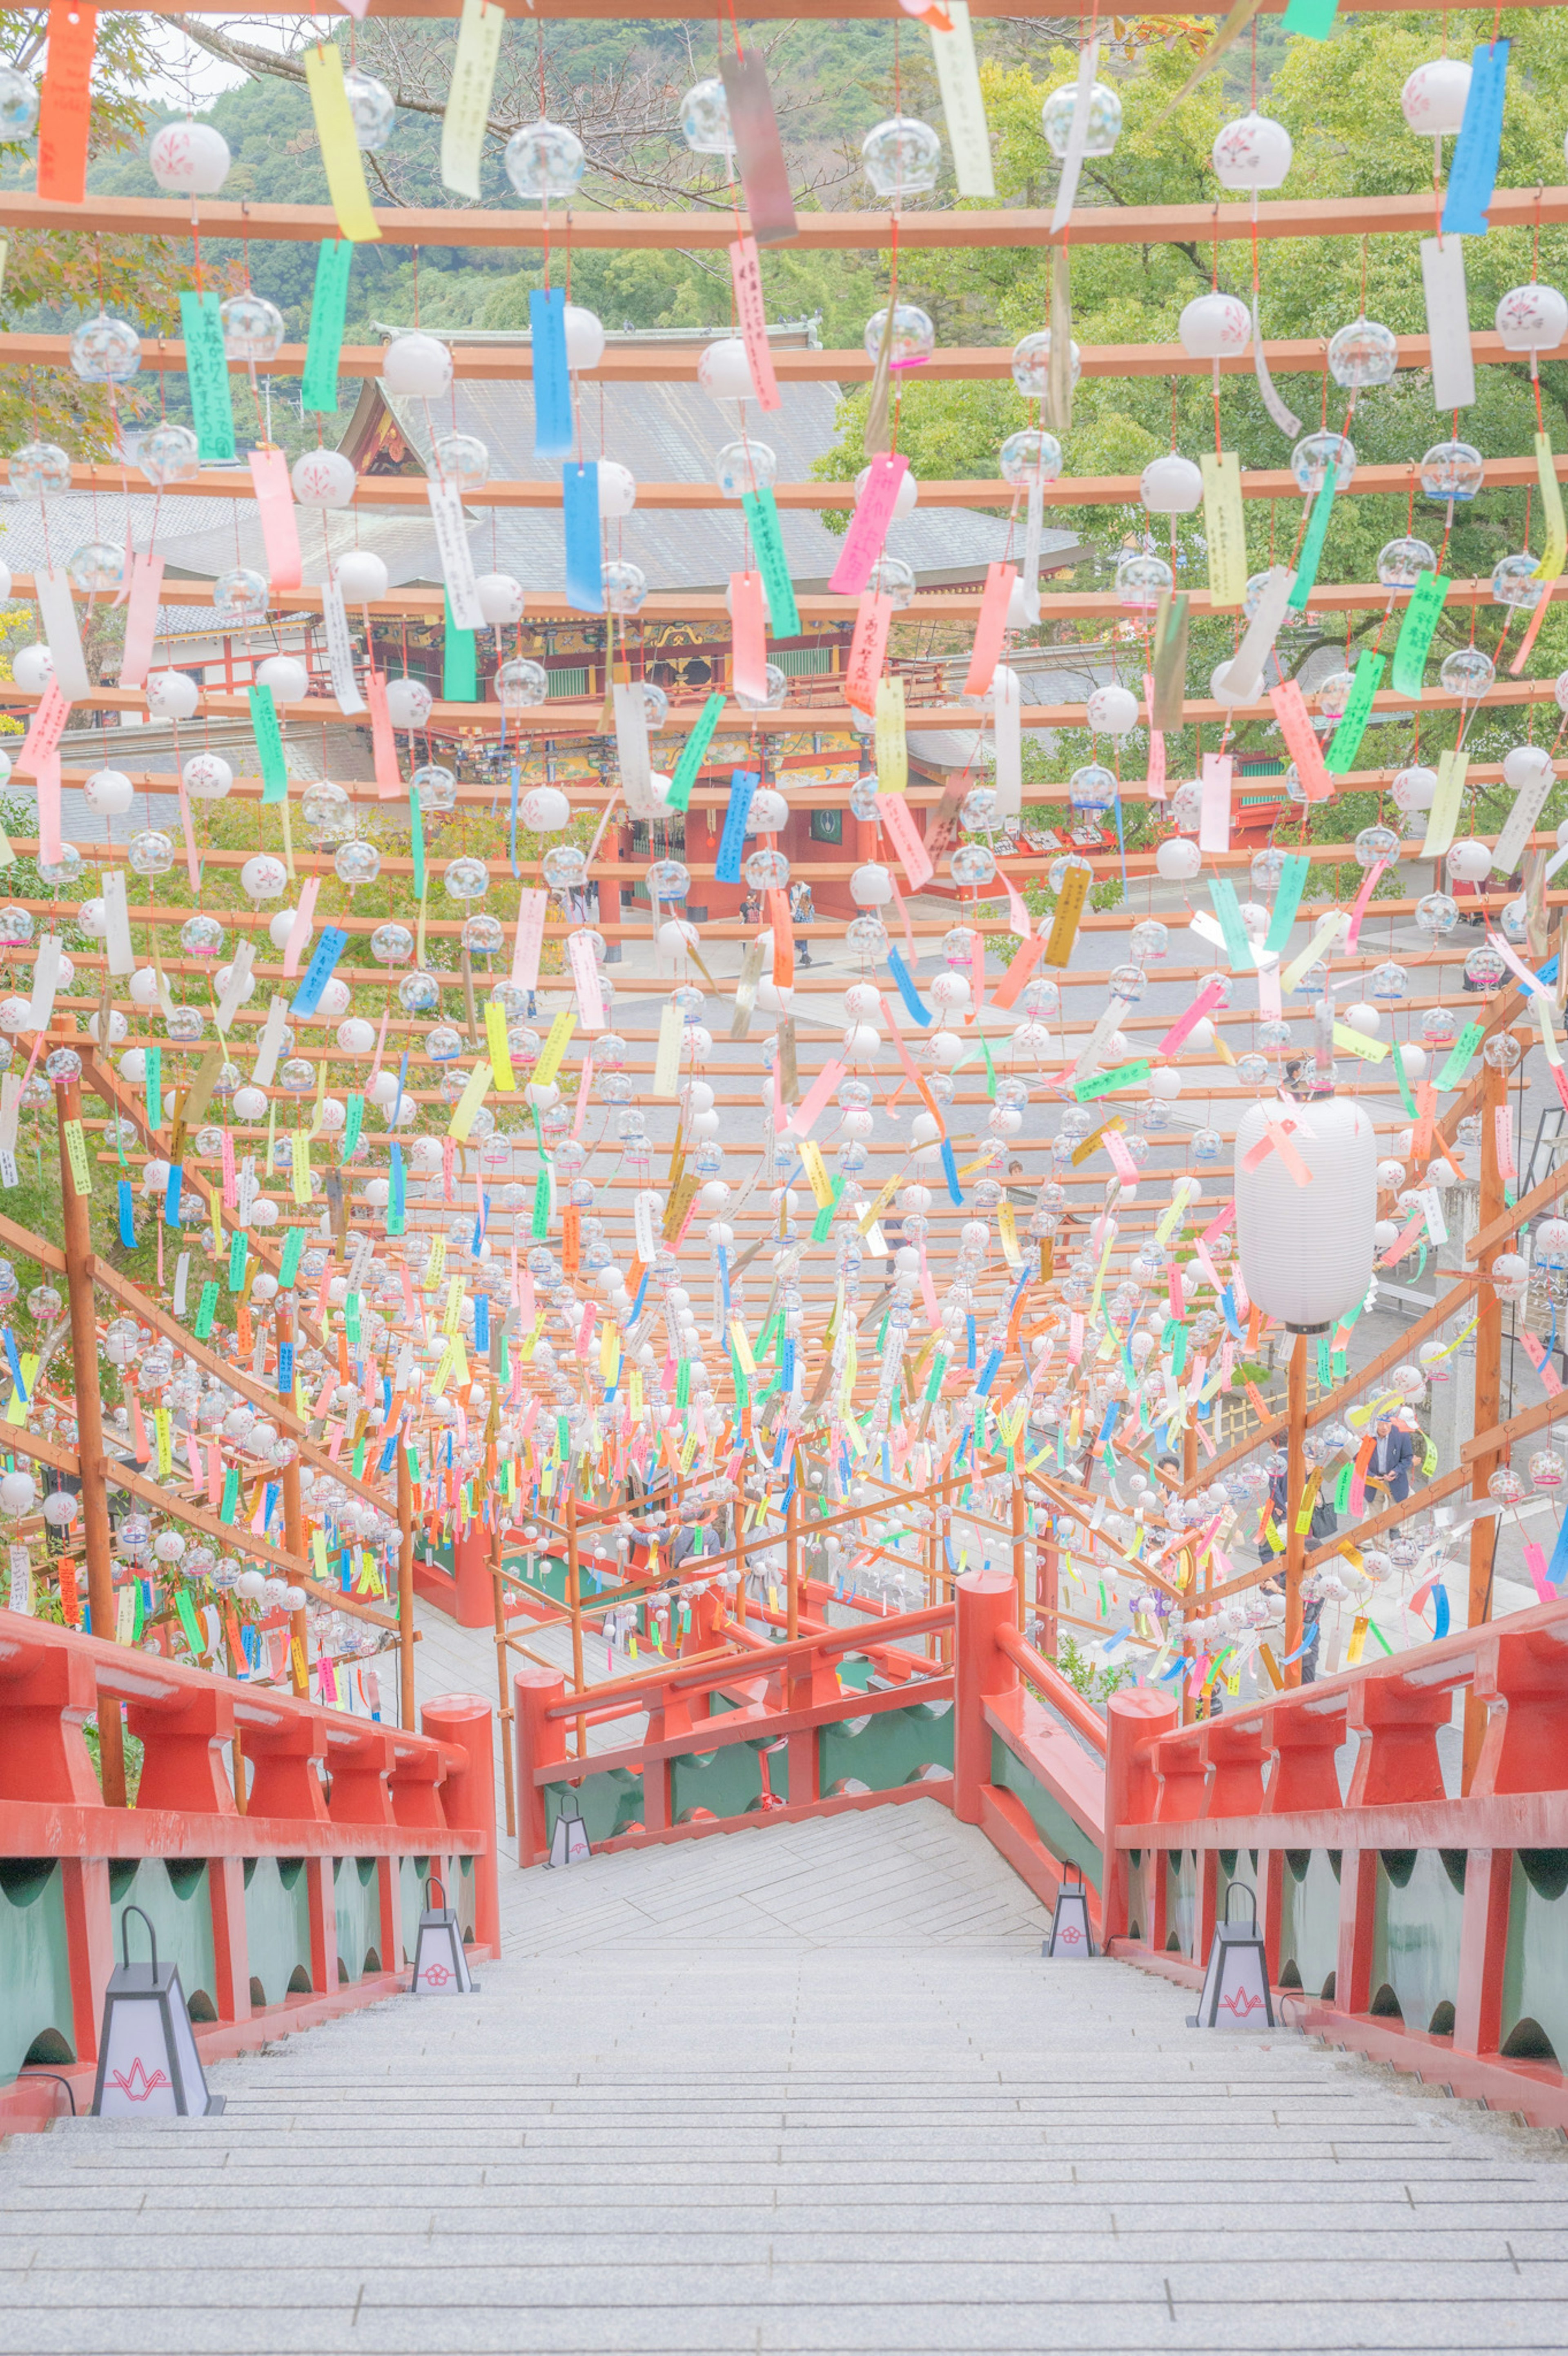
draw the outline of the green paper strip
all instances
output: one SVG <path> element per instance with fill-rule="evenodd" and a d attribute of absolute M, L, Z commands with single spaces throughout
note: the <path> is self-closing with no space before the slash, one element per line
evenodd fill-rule
<path fill-rule="evenodd" d="M 242 1290 L 244 1282 L 247 1255 L 247 1239 L 243 1231 L 236 1230 L 232 1237 L 229 1271 L 229 1289 L 231 1294 L 237 1294 Z"/>
<path fill-rule="evenodd" d="M 306 359 L 302 388 L 302 405 L 307 412 L 332 415 L 339 406 L 338 370 L 345 324 L 353 246 L 349 241 L 326 241 L 319 250 L 311 305 Z"/>
<path fill-rule="evenodd" d="M 188 290 L 178 296 L 188 385 L 200 462 L 232 462 L 237 455 L 228 364 L 218 294 L 212 290 L 200 294 Z"/>
<path fill-rule="evenodd" d="M 193 1659 L 199 1659 L 206 1651 L 205 1642 L 188 1591 L 183 1589 L 177 1591 L 175 1598 L 176 1610 Z"/>
<path fill-rule="evenodd" d="M 1295 578 L 1287 601 L 1290 608 L 1305 612 L 1313 587 L 1333 509 L 1337 487 L 1337 469 L 1331 466 L 1316 494 L 1297 562 Z"/>
<path fill-rule="evenodd" d="M 219 1296 L 219 1286 L 215 1280 L 204 1281 L 193 1330 L 197 1338 L 203 1341 L 209 1337 Z"/>
<path fill-rule="evenodd" d="M 769 637 L 775 639 L 801 636 L 801 626 L 781 535 L 780 521 L 773 491 L 767 487 L 743 495 L 743 503 L 768 605 Z"/>
<path fill-rule="evenodd" d="M 1353 768 L 1372 709 L 1374 696 L 1381 680 L 1386 659 L 1382 653 L 1364 648 L 1359 655 L 1350 697 L 1324 759 L 1328 774 L 1342 776 Z"/>
<path fill-rule="evenodd" d="M 1392 1061 L 1405 1110 L 1413 1121 L 1419 1119 L 1419 1111 L 1408 1076 L 1405 1070 L 1400 1047 L 1396 1045 L 1393 1050 Z"/>
<path fill-rule="evenodd" d="M 1290 0 L 1283 20 L 1283 29 L 1288 33 L 1320 41 L 1329 38 L 1337 17 L 1338 0 Z"/>
<path fill-rule="evenodd" d="M 449 593 L 445 593 L 445 627 L 443 648 L 443 693 L 445 701 L 472 702 L 478 701 L 477 632 L 459 628 L 455 623 Z"/>
<path fill-rule="evenodd" d="M 305 1241 L 305 1228 L 296 1225 L 289 1228 L 285 1237 L 280 1262 L 278 1280 L 281 1289 L 291 1289 L 296 1280 Z"/>
<path fill-rule="evenodd" d="M 1151 1068 L 1149 1060 L 1144 1057 L 1074 1084 L 1072 1093 L 1078 1101 L 1084 1102 L 1127 1088 L 1148 1079 Z"/>
<path fill-rule="evenodd" d="M 425 896 L 425 850 L 418 787 L 411 782 L 409 792 L 411 819 L 411 851 L 413 871 L 414 895 L 422 903 Z"/>
<path fill-rule="evenodd" d="M 145 1087 L 146 1116 L 150 1127 L 156 1130 L 162 1123 L 161 1060 L 161 1043 L 152 1043 L 145 1050 Z"/>
<path fill-rule="evenodd" d="M 352 1092 L 347 1098 L 344 1141 L 341 1158 L 343 1164 L 347 1164 L 353 1155 L 361 1133 L 364 1110 L 364 1098 L 360 1092 Z"/>
<path fill-rule="evenodd" d="M 1483 1027 L 1479 1023 L 1470 1022 L 1461 1032 L 1435 1082 L 1437 1089 L 1445 1091 L 1461 1086 L 1467 1067 L 1482 1042 Z"/>
<path fill-rule="evenodd" d="M 1277 955 L 1283 951 L 1295 921 L 1310 867 L 1309 855 L 1298 853 L 1286 856 L 1281 873 L 1273 911 L 1264 947 Z"/>
<path fill-rule="evenodd" d="M 237 1467 L 231 1466 L 227 1471 L 223 1494 L 220 1510 L 220 1519 L 226 1524 L 232 1524 L 235 1518 L 239 1500 L 240 1474 Z"/>
<path fill-rule="evenodd" d="M 288 777 L 278 717 L 271 689 L 264 684 L 252 684 L 248 691 L 250 715 L 260 760 L 263 788 L 262 798 L 263 805 L 286 800 Z"/>
<path fill-rule="evenodd" d="M 996 1076 L 992 1052 L 986 1040 L 982 1036 L 980 1043 L 986 1068 L 987 1078 L 986 1090 L 988 1098 L 994 1101 L 996 1095 Z"/>
<path fill-rule="evenodd" d="M 846 1181 L 842 1175 L 835 1175 L 832 1181 L 832 1198 L 829 1203 L 819 1207 L 812 1224 L 811 1237 L 818 1244 L 826 1240 Z"/>
<path fill-rule="evenodd" d="M 925 1403 L 933 1405 L 939 1397 L 949 1362 L 949 1353 L 939 1350 L 934 1358 L 924 1393 Z"/>
<path fill-rule="evenodd" d="M 1251 944 L 1241 918 L 1234 884 L 1228 877 L 1209 878 L 1209 891 L 1212 904 L 1223 934 L 1227 953 L 1232 970 L 1249 971 L 1255 969 L 1256 961 Z"/>
<path fill-rule="evenodd" d="M 1416 696 L 1421 692 L 1429 649 L 1451 584 L 1451 578 L 1423 572 L 1418 578 L 1402 617 L 1394 653 L 1391 682 L 1395 693 Z"/>
<path fill-rule="evenodd" d="M 356 1446 L 351 1469 L 355 1479 L 363 1478 L 368 1452 L 368 1440 L 362 1438 Z"/>
<path fill-rule="evenodd" d="M 726 699 L 721 691 L 714 691 L 709 697 L 695 726 L 691 733 L 673 776 L 666 807 L 684 811 L 689 806 L 691 793 Z"/>
<path fill-rule="evenodd" d="M 542 1241 L 548 1237 L 549 1227 L 551 1189 L 548 1169 L 542 1165 L 536 1183 L 531 1231 L 532 1241 Z"/>

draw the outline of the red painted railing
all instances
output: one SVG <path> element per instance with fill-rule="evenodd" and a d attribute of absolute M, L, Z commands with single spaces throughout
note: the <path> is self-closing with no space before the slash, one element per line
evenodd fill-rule
<path fill-rule="evenodd" d="M 458 1694 L 425 1707 L 423 1733 L 380 1726 L 5 1611 L 0 1612 L 0 1988 L 18 2083 L 0 2089 L 0 2132 L 52 2115 L 61 2092 L 50 2079 L 28 2079 L 26 2051 L 91 2094 L 119 1905 L 156 1890 L 208 1977 L 195 2034 L 207 2055 L 222 2056 L 386 1996 L 397 1988 L 422 1864 L 439 1873 L 466 1912 L 477 1952 L 499 1945 L 491 1710 L 485 1701 Z M 124 1702 L 128 1733 L 143 1745 L 139 1787 L 129 1809 L 104 1804 L 83 1730 L 84 1721 L 109 1701 Z M 249 1790 L 242 1811 L 230 1766 L 237 1739 Z M 263 1860 L 272 1860 L 261 1886 L 249 1891 Z M 199 1995 L 182 1966 L 187 2000 Z"/>
<path fill-rule="evenodd" d="M 759 1643 L 738 1661 L 735 1650 L 660 1664 L 643 1673 L 594 1687 L 581 1700 L 566 1697 L 563 1677 L 540 1666 L 521 1669 L 515 1676 L 520 1865 L 537 1863 L 548 1854 L 551 1828 L 561 1807 L 583 1804 L 596 1847 L 699 1837 L 764 1818 L 794 1819 L 921 1796 L 949 1797 L 951 1780 L 948 1719 L 954 1694 L 951 1668 L 909 1649 L 912 1640 L 952 1630 L 952 1606 L 944 1605 L 844 1628 L 824 1628 L 789 1643 Z M 576 1720 L 592 1727 L 647 1712 L 649 1725 L 639 1740 L 579 1757 L 568 1751 L 568 1737 Z M 848 1654 L 886 1655 L 899 1677 L 883 1690 L 843 1690 L 834 1664 Z"/>
<path fill-rule="evenodd" d="M 1173 1705 L 1144 1691 L 1112 1697 L 1106 1782 L 1106 1929 L 1119 1954 L 1191 1984 L 1198 1977 L 1229 1881 L 1242 1879 L 1255 1891 L 1273 1984 L 1297 1999 L 1290 2016 L 1330 2040 L 1551 2126 L 1568 2127 L 1568 1602 L 1552 1602 L 1181 1730 Z M 1475 1772 L 1461 1797 L 1458 1695 L 1470 1714 Z"/>

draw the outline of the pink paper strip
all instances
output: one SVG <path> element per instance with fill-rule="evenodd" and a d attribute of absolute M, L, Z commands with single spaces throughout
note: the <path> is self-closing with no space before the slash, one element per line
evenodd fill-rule
<path fill-rule="evenodd" d="M 1000 867 L 999 872 L 1007 896 L 1009 915 L 1009 929 L 1020 941 L 1027 941 L 1031 937 L 1032 929 L 1029 913 L 1010 877 Z"/>
<path fill-rule="evenodd" d="M 1494 1124 L 1496 1152 L 1498 1173 L 1505 1182 L 1511 1183 L 1517 1179 L 1512 1137 L 1512 1116 L 1508 1107 L 1498 1107 L 1494 1114 Z"/>
<path fill-rule="evenodd" d="M 182 772 L 179 778 L 177 789 L 183 839 L 187 856 L 188 882 L 193 894 L 200 889 L 200 871 L 188 795 Z"/>
<path fill-rule="evenodd" d="M 145 685 L 152 662 L 165 558 L 149 553 L 132 556 L 120 682 L 121 688 L 138 688 Z"/>
<path fill-rule="evenodd" d="M 38 776 L 38 764 L 57 752 L 66 726 L 70 708 L 56 679 L 50 677 L 29 723 L 24 743 L 15 765 L 16 772 Z"/>
<path fill-rule="evenodd" d="M 388 709 L 386 675 L 372 669 L 366 671 L 366 689 L 372 730 L 372 750 L 374 775 L 380 799 L 396 798 L 404 790 L 399 771 L 395 737 Z"/>
<path fill-rule="evenodd" d="M 1046 939 L 1045 933 L 1038 933 L 1023 941 L 993 991 L 991 1002 L 994 1008 L 1007 1009 L 1013 1005 L 1043 954 Z"/>
<path fill-rule="evenodd" d="M 861 595 L 845 677 L 845 698 L 852 706 L 874 716 L 875 711 L 877 684 L 882 673 L 893 608 L 891 598 L 867 590 Z"/>
<path fill-rule="evenodd" d="M 575 1140 L 580 1139 L 585 1123 L 588 1103 L 591 1097 L 594 1070 L 594 1058 L 591 1051 L 585 1054 L 581 1066 L 576 1108 L 572 1133 Z M 515 1295 L 515 1270 L 514 1267 L 514 1291 Z"/>
<path fill-rule="evenodd" d="M 1150 799 L 1162 800 L 1166 798 L 1166 757 L 1164 734 L 1151 726 L 1149 730 L 1149 748 L 1146 784 L 1146 790 Z M 1151 722 L 1154 705 L 1154 684 L 1152 676 L 1144 674 L 1145 699 Z"/>
<path fill-rule="evenodd" d="M 47 863 L 58 863 L 61 856 L 60 814 L 61 810 L 61 765 L 59 752 L 51 752 L 38 757 L 36 764 L 36 778 L 39 824 L 38 832 L 39 858 Z"/>
<path fill-rule="evenodd" d="M 988 692 L 1002 649 L 1012 588 L 1017 577 L 1017 567 L 994 562 L 989 565 L 977 623 L 971 662 L 963 691 L 971 696 Z"/>
<path fill-rule="evenodd" d="M 1139 1167 L 1116 1130 L 1108 1129 L 1101 1140 L 1117 1174 L 1125 1183 L 1135 1184 L 1139 1177 Z"/>
<path fill-rule="evenodd" d="M 523 890 L 520 895 L 510 980 L 513 986 L 524 990 L 536 990 L 549 895 L 544 889 Z"/>
<path fill-rule="evenodd" d="M 845 1067 L 842 1058 L 831 1058 L 824 1066 L 800 1103 L 795 1107 L 789 1125 L 789 1132 L 800 1139 L 808 1138 L 815 1122 L 843 1077 Z"/>
<path fill-rule="evenodd" d="M 1549 1579 L 1545 1553 L 1538 1542 L 1527 1541 L 1524 1548 L 1525 1558 L 1540 1602 L 1556 1601 L 1556 1592 Z"/>
<path fill-rule="evenodd" d="M 880 822 L 891 841 L 912 891 L 920 891 L 935 872 L 905 796 L 878 794 L 874 797 Z"/>
<path fill-rule="evenodd" d="M 313 927 L 315 908 L 321 884 L 320 876 L 310 876 L 301 885 L 298 907 L 284 950 L 283 970 L 285 977 L 293 978 L 298 974 L 300 960 Z"/>
<path fill-rule="evenodd" d="M 1225 997 L 1226 988 L 1224 978 L 1218 978 L 1206 985 L 1184 1013 L 1176 1020 L 1155 1050 L 1156 1056 L 1171 1055 L 1176 1052 L 1193 1030 Z"/>
<path fill-rule="evenodd" d="M 369 1077 L 372 1084 L 381 1072 L 390 1016 L 390 1001 L 383 1010 Z"/>
<path fill-rule="evenodd" d="M 1345 941 L 1345 952 L 1353 952 L 1357 947 L 1360 926 L 1377 883 L 1386 871 L 1389 864 L 1388 861 L 1379 861 L 1369 871 L 1353 904 Z"/>
<path fill-rule="evenodd" d="M 603 993 L 592 943 L 579 932 L 568 937 L 567 950 L 584 1031 L 596 1034 L 605 1029 Z"/>
<path fill-rule="evenodd" d="M 757 572 L 743 572 L 731 574 L 732 638 L 732 691 L 753 698 L 758 704 L 766 698 L 767 636 L 762 579 Z"/>
<path fill-rule="evenodd" d="M 302 578 L 302 562 L 295 510 L 287 459 L 280 448 L 265 447 L 252 450 L 249 459 L 266 555 L 270 587 L 274 591 L 299 588 Z"/>
<path fill-rule="evenodd" d="M 1317 801 L 1331 798 L 1335 787 L 1325 768 L 1317 736 L 1313 729 L 1298 681 L 1291 679 L 1269 690 L 1269 699 L 1307 801 Z"/>
<path fill-rule="evenodd" d="M 865 591 L 872 569 L 882 552 L 908 463 L 907 456 L 898 453 L 878 453 L 872 457 L 865 488 L 858 502 L 846 534 L 843 548 L 828 584 L 831 594 L 859 596 Z"/>
<path fill-rule="evenodd" d="M 733 289 L 748 364 L 761 411 L 778 411 L 780 401 L 767 331 L 766 310 L 756 238 L 746 235 L 734 241 L 729 249 Z"/>

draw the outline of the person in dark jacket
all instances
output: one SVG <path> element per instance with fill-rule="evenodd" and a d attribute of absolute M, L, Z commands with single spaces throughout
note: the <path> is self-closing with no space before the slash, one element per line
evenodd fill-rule
<path fill-rule="evenodd" d="M 1308 1684 L 1316 1680 L 1320 1638 L 1321 1599 L 1303 1599 L 1303 1647 L 1300 1657 L 1302 1684 Z M 1337 1515 L 1326 1494 L 1321 1488 L 1315 1503 L 1308 1537 L 1308 1547 L 1320 1547 L 1337 1533 Z M 1288 1470 L 1283 1467 L 1270 1478 L 1272 1516 L 1283 1533 L 1288 1528 Z M 1260 1540 L 1259 1556 L 1261 1563 L 1278 1562 L 1283 1575 L 1283 1560 L 1264 1540 Z M 1263 1583 L 1263 1593 L 1283 1593 L 1283 1576 Z"/>
<path fill-rule="evenodd" d="M 1376 1440 L 1366 1478 L 1369 1484 L 1374 1481 L 1385 1487 L 1390 1503 L 1405 1503 L 1410 1492 L 1410 1478 L 1414 1458 L 1414 1441 L 1409 1430 L 1401 1426 L 1392 1413 L 1380 1414 L 1376 1420 Z"/>

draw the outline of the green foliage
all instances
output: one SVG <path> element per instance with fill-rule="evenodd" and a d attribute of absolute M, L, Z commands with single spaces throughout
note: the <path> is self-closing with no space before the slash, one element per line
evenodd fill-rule
<path fill-rule="evenodd" d="M 1121 1662 L 1102 1666 L 1093 1663 L 1070 1635 L 1063 1632 L 1059 1636 L 1054 1665 L 1079 1695 L 1092 1703 L 1102 1706 L 1115 1692 L 1136 1681 L 1133 1665 Z"/>

